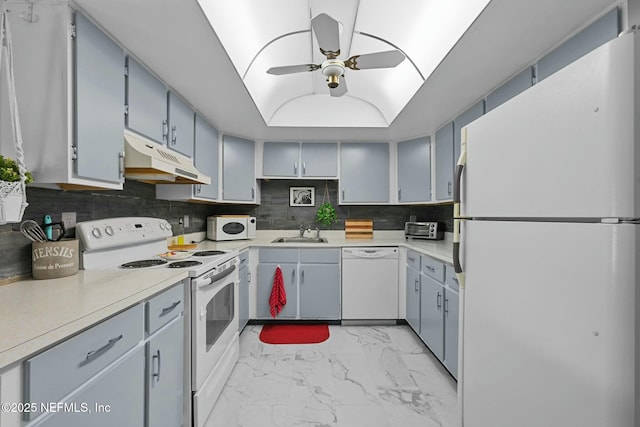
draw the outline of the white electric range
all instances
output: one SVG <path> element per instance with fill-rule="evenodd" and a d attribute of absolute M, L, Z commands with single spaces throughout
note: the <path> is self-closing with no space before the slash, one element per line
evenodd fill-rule
<path fill-rule="evenodd" d="M 121 217 L 83 222 L 76 224 L 76 230 L 81 246 L 81 264 L 83 269 L 141 269 L 174 268 L 186 269 L 190 280 L 190 299 L 185 306 L 185 315 L 190 314 L 190 322 L 186 322 L 186 332 L 191 338 L 191 349 L 185 349 L 185 353 L 191 353 L 185 359 L 191 361 L 191 379 L 193 426 L 203 427 L 220 393 L 238 358 L 239 350 L 238 325 L 238 252 L 233 250 L 227 251 L 212 250 L 204 251 L 176 251 L 174 256 L 167 248 L 167 238 L 172 236 L 171 225 L 164 219 L 144 217 Z"/>

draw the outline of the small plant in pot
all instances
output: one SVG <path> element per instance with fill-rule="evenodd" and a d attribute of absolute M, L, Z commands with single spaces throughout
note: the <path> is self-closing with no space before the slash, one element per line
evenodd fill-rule
<path fill-rule="evenodd" d="M 4 224 L 10 222 L 20 222 L 24 213 L 24 210 L 27 205 L 24 184 L 32 182 L 33 178 L 31 174 L 25 171 L 24 176 L 24 182 L 21 181 L 20 170 L 18 163 L 14 160 L 0 155 L 0 224 Z"/>

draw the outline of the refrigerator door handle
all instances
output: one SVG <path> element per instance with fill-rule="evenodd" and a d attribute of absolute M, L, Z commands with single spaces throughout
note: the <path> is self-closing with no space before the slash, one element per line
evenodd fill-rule
<path fill-rule="evenodd" d="M 467 129 L 465 126 L 461 132 L 461 153 L 457 161 L 455 171 L 455 176 L 453 197 L 454 205 L 454 225 L 453 248 L 453 258 L 454 268 L 460 288 L 465 288 L 465 281 L 464 274 L 460 260 L 460 239 L 461 223 L 465 218 L 460 215 L 461 194 L 462 174 L 467 161 L 467 152 L 466 148 L 467 140 Z"/>

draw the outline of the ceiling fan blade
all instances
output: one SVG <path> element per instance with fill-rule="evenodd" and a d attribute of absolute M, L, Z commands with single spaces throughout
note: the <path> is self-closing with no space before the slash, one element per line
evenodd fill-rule
<path fill-rule="evenodd" d="M 405 55 L 400 50 L 393 50 L 389 51 L 381 52 L 353 56 L 344 63 L 346 67 L 355 70 L 385 68 L 391 68 L 397 66 L 405 59 Z"/>
<path fill-rule="evenodd" d="M 330 59 L 337 58 L 340 53 L 339 30 L 339 23 L 334 19 L 328 15 L 323 13 L 318 15 L 312 19 L 311 24 L 319 46 L 322 53 Z"/>
<path fill-rule="evenodd" d="M 267 69 L 267 73 L 274 75 L 282 75 L 295 73 L 306 72 L 314 71 L 320 68 L 320 65 L 312 64 L 303 64 L 301 65 L 284 66 L 278 67 L 273 67 L 268 70 Z"/>
<path fill-rule="evenodd" d="M 330 95 L 333 97 L 340 97 L 347 93 L 348 88 L 347 87 L 346 80 L 343 75 L 343 77 L 341 77 L 339 85 L 335 88 L 330 88 Z"/>

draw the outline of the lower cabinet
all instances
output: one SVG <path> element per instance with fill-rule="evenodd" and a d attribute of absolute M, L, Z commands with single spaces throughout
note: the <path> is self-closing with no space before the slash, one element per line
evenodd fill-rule
<path fill-rule="evenodd" d="M 287 301 L 282 311 L 277 315 L 275 319 L 317 319 L 336 320 L 340 318 L 340 249 L 261 249 L 259 254 L 257 292 L 257 305 L 256 309 L 257 317 L 261 319 L 271 319 L 269 300 L 274 282 L 276 267 L 280 266 L 282 272 Z"/>
<path fill-rule="evenodd" d="M 147 349 L 146 359 L 147 363 L 146 375 L 147 397 L 147 427 L 157 426 L 180 427 L 183 423 L 183 385 L 184 347 L 179 344 L 184 342 L 184 328 L 183 317 L 179 316 L 166 327 L 150 338 L 146 345 Z"/>
<path fill-rule="evenodd" d="M 406 292 L 406 318 L 407 322 L 421 339 L 454 377 L 457 378 L 458 360 L 459 295 L 457 281 L 453 268 L 429 257 L 409 250 L 407 257 Z"/>
<path fill-rule="evenodd" d="M 25 361 L 23 365 L 24 402 L 34 403 L 38 409 L 24 413 L 25 421 L 34 421 L 28 426 L 63 427 L 88 426 L 179 427 L 184 425 L 185 380 L 184 375 L 185 329 L 184 325 L 185 285 L 181 283 L 96 325 Z"/>

